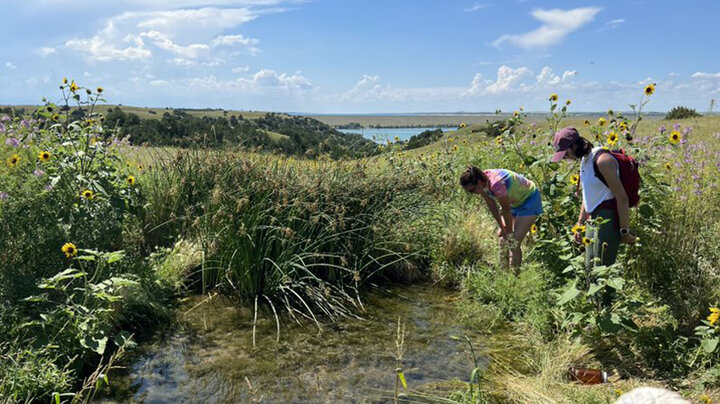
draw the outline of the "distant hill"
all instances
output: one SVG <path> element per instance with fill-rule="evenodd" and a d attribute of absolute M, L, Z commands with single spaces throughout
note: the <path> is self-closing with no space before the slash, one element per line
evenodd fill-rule
<path fill-rule="evenodd" d="M 115 106 L 99 106 L 95 109 L 104 115 L 106 127 L 116 128 L 136 145 L 187 147 L 216 147 L 241 146 L 255 150 L 291 155 L 302 155 L 310 158 L 321 155 L 328 155 L 333 158 L 358 157 L 372 155 L 378 153 L 377 144 L 356 134 L 345 134 L 313 118 L 276 113 L 203 109 L 146 108 Z M 33 106 L 16 106 L 14 107 L 0 107 L 0 113 L 31 114 L 39 107 Z M 77 113 L 77 117 L 82 118 L 81 114 Z"/>

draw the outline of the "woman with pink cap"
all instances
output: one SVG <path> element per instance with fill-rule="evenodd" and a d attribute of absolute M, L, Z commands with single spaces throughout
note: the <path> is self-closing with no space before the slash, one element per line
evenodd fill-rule
<path fill-rule="evenodd" d="M 629 199 L 621 181 L 618 163 L 609 151 L 602 147 L 593 147 L 592 143 L 580 136 L 574 127 L 566 127 L 555 133 L 553 145 L 556 152 L 550 161 L 557 162 L 563 159 L 580 160 L 580 185 L 582 189 L 582 202 L 577 225 L 583 226 L 589 218 L 596 219 L 601 223 L 596 229 L 588 228 L 586 236 L 593 242 L 586 250 L 586 267 L 590 269 L 597 258 L 604 265 L 612 265 L 616 259 L 620 243 L 634 243 L 636 238 L 630 229 Z M 575 239 L 579 244 L 581 237 L 580 233 L 575 233 Z"/>

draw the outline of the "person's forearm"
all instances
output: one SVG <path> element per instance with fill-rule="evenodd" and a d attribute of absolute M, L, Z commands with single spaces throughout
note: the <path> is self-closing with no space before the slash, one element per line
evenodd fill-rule
<path fill-rule="evenodd" d="M 494 204 L 488 204 L 489 209 L 493 217 L 496 221 L 501 229 L 504 229 L 504 225 L 497 204 L 493 203 Z"/>
<path fill-rule="evenodd" d="M 583 224 L 587 219 L 587 213 L 585 210 L 584 203 L 581 203 L 581 208 L 580 213 L 578 219 L 578 223 Z"/>
<path fill-rule="evenodd" d="M 514 231 L 513 226 L 513 222 L 511 213 L 509 210 L 503 209 L 502 213 L 503 219 L 505 223 L 505 227 L 504 229 L 507 235 L 512 235 L 513 231 Z"/>
<path fill-rule="evenodd" d="M 630 224 L 629 215 L 629 202 L 627 196 L 623 194 L 623 195 L 616 196 L 617 210 L 618 214 L 619 226 L 621 228 L 629 228 Z"/>

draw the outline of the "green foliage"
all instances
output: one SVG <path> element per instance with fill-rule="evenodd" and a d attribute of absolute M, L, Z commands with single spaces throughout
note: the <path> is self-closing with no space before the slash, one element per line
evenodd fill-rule
<path fill-rule="evenodd" d="M 677 106 L 673 108 L 666 114 L 664 119 L 668 120 L 683 119 L 700 117 L 701 115 L 693 109 L 687 107 L 681 106 Z"/>
<path fill-rule="evenodd" d="M 427 130 L 420 133 L 411 137 L 407 142 L 404 147 L 404 149 L 409 150 L 414 149 L 425 146 L 434 142 L 440 139 L 443 135 L 442 129 L 436 129 L 432 130 Z"/>

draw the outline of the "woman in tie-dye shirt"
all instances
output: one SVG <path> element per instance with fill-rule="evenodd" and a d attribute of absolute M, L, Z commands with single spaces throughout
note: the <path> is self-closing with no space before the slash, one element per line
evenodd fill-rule
<path fill-rule="evenodd" d="M 483 171 L 474 166 L 468 166 L 460 179 L 461 186 L 468 192 L 482 195 L 489 209 L 499 226 L 498 234 L 501 242 L 501 264 L 505 267 L 511 266 L 517 268 L 521 265 L 522 258 L 521 243 L 527 233 L 534 224 L 538 216 L 543 212 L 540 194 L 534 183 L 521 175 L 512 171 L 503 169 L 490 169 Z M 502 209 L 501 213 L 498 207 L 498 203 Z"/>

